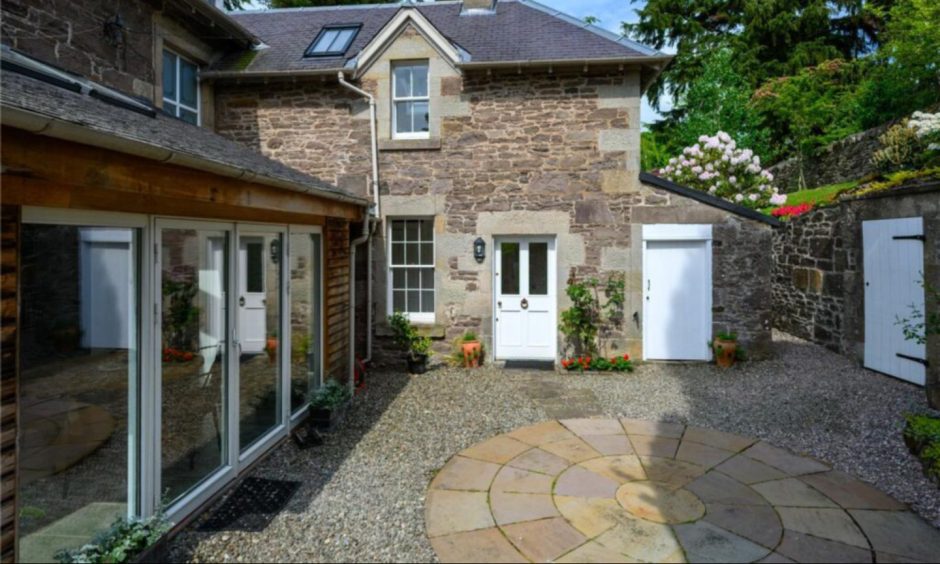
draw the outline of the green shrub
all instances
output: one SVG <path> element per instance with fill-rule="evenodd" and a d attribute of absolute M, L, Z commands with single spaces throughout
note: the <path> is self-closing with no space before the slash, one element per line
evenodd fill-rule
<path fill-rule="evenodd" d="M 171 525 L 165 519 L 162 512 L 150 518 L 141 520 L 121 518 L 115 521 L 110 528 L 97 536 L 89 543 L 75 550 L 63 550 L 57 553 L 55 557 L 58 562 L 67 563 L 120 563 L 132 561 L 136 556 L 153 545 L 170 529 Z"/>
<path fill-rule="evenodd" d="M 934 442 L 929 445 L 920 453 L 920 457 L 924 466 L 924 471 L 927 476 L 935 480 L 940 480 L 940 442 Z"/>
<path fill-rule="evenodd" d="M 320 388 L 314 392 L 310 402 L 311 409 L 334 409 L 348 402 L 351 396 L 348 387 L 334 380 L 329 380 Z"/>
<path fill-rule="evenodd" d="M 904 431 L 904 436 L 915 453 L 921 452 L 928 444 L 936 444 L 940 445 L 940 419 L 926 415 L 916 414 L 909 414 L 905 417 L 907 422 Z"/>
<path fill-rule="evenodd" d="M 605 300 L 601 303 L 601 295 L 600 282 L 595 278 L 590 278 L 582 282 L 576 281 L 574 269 L 570 273 L 566 292 L 573 306 L 561 312 L 560 330 L 579 355 L 595 355 L 600 349 L 599 337 L 603 337 L 621 325 L 623 318 L 623 306 L 625 302 L 625 276 L 621 273 L 611 274 L 604 285 L 603 292 Z"/>
<path fill-rule="evenodd" d="M 420 356 L 427 355 L 431 353 L 432 342 L 430 338 L 420 335 L 417 330 L 403 313 L 397 311 L 388 317 L 388 323 L 393 333 L 394 339 L 397 345 L 408 352 L 412 359 Z"/>

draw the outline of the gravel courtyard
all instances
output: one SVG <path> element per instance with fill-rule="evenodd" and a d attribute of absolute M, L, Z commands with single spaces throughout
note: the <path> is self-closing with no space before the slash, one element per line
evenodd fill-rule
<path fill-rule="evenodd" d="M 425 535 L 424 514 L 427 484 L 451 455 L 488 437 L 546 419 L 599 415 L 671 421 L 756 437 L 796 453 L 813 456 L 877 486 L 940 528 L 940 491 L 922 476 L 918 462 L 909 455 L 900 437 L 903 413 L 926 410 L 922 389 L 858 368 L 845 358 L 786 334 L 775 333 L 776 358 L 720 371 L 710 365 L 651 364 L 625 375 L 588 375 L 489 369 L 471 371 L 440 369 L 418 377 L 389 371 L 371 374 L 367 391 L 358 398 L 344 429 L 324 445 L 303 451 L 287 442 L 251 472 L 256 477 L 302 481 L 303 485 L 288 505 L 261 533 L 233 530 L 211 533 L 195 532 L 198 522 L 175 538 L 171 555 L 173 560 L 210 561 L 430 561 L 436 558 Z"/>

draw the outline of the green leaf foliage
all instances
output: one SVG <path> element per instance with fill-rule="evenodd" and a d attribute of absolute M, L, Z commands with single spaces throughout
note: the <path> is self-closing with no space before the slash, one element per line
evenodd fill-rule
<path fill-rule="evenodd" d="M 835 58 L 853 59 L 870 51 L 879 41 L 886 11 L 896 0 L 649 0 L 637 12 L 639 19 L 635 24 L 624 24 L 625 31 L 640 41 L 660 49 L 674 45 L 677 56 L 650 91 L 650 98 L 655 102 L 662 93 L 682 95 L 703 75 L 703 55 L 724 47 L 731 49 L 737 69 L 753 87 L 770 78 L 793 74 L 802 68 Z"/>
<path fill-rule="evenodd" d="M 109 529 L 96 536 L 92 541 L 77 549 L 60 551 L 56 555 L 56 561 L 64 563 L 120 563 L 132 561 L 139 554 L 156 543 L 172 527 L 159 512 L 156 516 L 143 520 L 122 518 L 115 521 Z"/>
<path fill-rule="evenodd" d="M 334 409 L 343 405 L 350 400 L 351 394 L 348 387 L 334 380 L 330 380 L 314 392 L 310 402 L 311 409 Z"/>
<path fill-rule="evenodd" d="M 578 282 L 573 269 L 569 277 L 566 293 L 572 304 L 570 308 L 562 311 L 560 329 L 579 356 L 596 354 L 600 349 L 600 337 L 606 337 L 622 325 L 623 319 L 623 308 L 625 301 L 625 276 L 621 273 L 610 274 L 603 285 L 594 277 Z M 602 303 L 601 294 L 605 297 Z"/>

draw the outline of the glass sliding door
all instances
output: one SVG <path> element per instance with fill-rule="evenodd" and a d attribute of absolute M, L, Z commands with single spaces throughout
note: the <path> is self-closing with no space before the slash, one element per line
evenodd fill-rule
<path fill-rule="evenodd" d="M 281 269 L 283 262 L 283 242 L 281 233 L 240 231 L 236 275 L 238 281 L 237 300 L 237 329 L 239 384 L 239 447 L 241 453 L 283 423 L 283 395 L 280 381 L 281 335 L 281 294 L 282 290 Z"/>
<path fill-rule="evenodd" d="M 228 307 L 230 230 L 210 226 L 204 227 L 194 223 L 194 227 L 183 226 L 161 227 L 156 231 L 160 257 L 158 279 L 160 331 L 161 457 L 160 497 L 170 503 L 182 497 L 227 464 L 229 460 L 229 376 L 227 367 L 229 314 Z"/>
<path fill-rule="evenodd" d="M 320 233 L 307 230 L 300 231 L 292 228 L 290 240 L 289 274 L 290 280 L 290 321 L 291 343 L 290 364 L 290 406 L 292 414 L 298 412 L 305 407 L 311 393 L 322 384 L 322 242 Z"/>
<path fill-rule="evenodd" d="M 51 562 L 58 550 L 80 548 L 119 517 L 137 513 L 137 475 L 138 395 L 140 372 L 140 228 L 31 223 L 22 226 L 20 330 L 20 426 L 18 463 L 20 558 L 21 562 Z"/>

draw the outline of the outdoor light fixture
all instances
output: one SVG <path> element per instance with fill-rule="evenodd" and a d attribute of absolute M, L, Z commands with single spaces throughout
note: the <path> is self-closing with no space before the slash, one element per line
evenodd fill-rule
<path fill-rule="evenodd" d="M 485 258 L 485 242 L 483 238 L 478 237 L 474 242 L 473 248 L 474 250 L 474 256 L 475 260 L 479 263 L 483 262 Z"/>
<path fill-rule="evenodd" d="M 278 264 L 279 262 L 281 251 L 281 244 L 280 239 L 273 239 L 270 244 L 270 253 L 271 259 L 274 264 Z"/>

